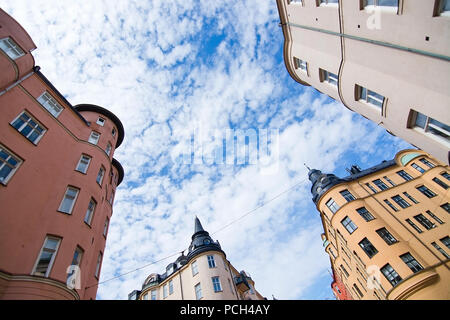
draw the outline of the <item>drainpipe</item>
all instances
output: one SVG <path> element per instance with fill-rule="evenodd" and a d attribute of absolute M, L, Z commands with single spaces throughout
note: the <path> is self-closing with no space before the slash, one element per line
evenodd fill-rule
<path fill-rule="evenodd" d="M 23 77 L 12 84 L 2 91 L 0 92 L 0 96 L 1 96 L 12 89 L 13 88 L 28 78 L 36 72 L 34 71 L 37 71 L 39 70 L 39 67 L 37 67 L 38 69 L 36 70 L 33 67 L 33 71 L 32 71 Z"/>

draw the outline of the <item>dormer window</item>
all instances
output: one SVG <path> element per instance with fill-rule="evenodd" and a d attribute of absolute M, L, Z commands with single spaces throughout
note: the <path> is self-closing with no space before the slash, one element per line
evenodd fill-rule
<path fill-rule="evenodd" d="M 19 47 L 17 43 L 10 38 L 8 37 L 6 38 L 0 39 L 0 49 L 5 52 L 6 55 L 10 58 L 14 60 L 24 55 L 25 54 L 23 50 Z"/>
<path fill-rule="evenodd" d="M 99 117 L 96 123 L 101 126 L 104 126 L 106 120 L 104 118 L 100 117 Z"/>

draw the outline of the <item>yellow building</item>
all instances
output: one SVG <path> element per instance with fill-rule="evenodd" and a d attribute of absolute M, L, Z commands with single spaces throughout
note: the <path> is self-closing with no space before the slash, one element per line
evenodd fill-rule
<path fill-rule="evenodd" d="M 397 154 L 393 160 L 385 161 L 371 168 L 364 170 L 352 165 L 349 176 L 341 179 L 332 174 L 326 174 L 314 169 L 309 171 L 309 178 L 313 185 L 311 189 L 314 201 L 320 214 L 324 230 L 322 237 L 326 251 L 329 255 L 335 279 L 332 288 L 337 298 L 344 299 L 386 299 L 391 300 L 414 299 L 450 299 L 450 232 L 449 223 L 450 203 L 449 189 L 450 181 L 449 168 L 425 152 L 418 150 L 403 150 Z"/>
<path fill-rule="evenodd" d="M 238 272 L 227 259 L 218 241 L 213 241 L 208 232 L 204 230 L 198 218 L 195 218 L 195 229 L 187 255 L 181 254 L 174 262 L 169 264 L 163 274 L 152 273 L 147 277 L 142 286 L 141 290 L 135 290 L 128 295 L 128 300 L 261 300 L 266 299 L 256 291 L 254 280 L 244 271 Z"/>
<path fill-rule="evenodd" d="M 311 85 L 319 91 L 343 103 L 346 107 L 383 127 L 389 132 L 428 152 L 442 162 L 449 164 L 450 134 L 450 0 L 277 0 L 279 15 L 284 38 L 284 59 L 287 70 L 293 79 L 304 85 Z"/>

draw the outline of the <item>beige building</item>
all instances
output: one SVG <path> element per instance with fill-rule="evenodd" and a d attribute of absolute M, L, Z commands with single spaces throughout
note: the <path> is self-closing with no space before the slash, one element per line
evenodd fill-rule
<path fill-rule="evenodd" d="M 450 222 L 449 167 L 443 164 L 423 151 L 415 150 L 405 150 L 398 153 L 393 160 L 385 161 L 371 168 L 364 170 L 352 165 L 349 176 L 341 179 L 332 174 L 324 174 L 318 170 L 310 170 L 309 178 L 313 184 L 311 190 L 314 201 L 320 214 L 324 230 L 322 237 L 325 249 L 329 255 L 334 275 L 333 290 L 338 299 L 386 299 L 391 300 L 414 299 L 450 299 Z"/>
<path fill-rule="evenodd" d="M 449 164 L 450 132 L 450 0 L 277 0 L 278 7 L 284 38 L 284 57 L 286 68 L 293 79 L 304 85 L 309 85 L 341 102 L 349 109 L 382 126 L 389 132 L 426 151 L 444 163 Z"/>
<path fill-rule="evenodd" d="M 204 230 L 198 218 L 195 218 L 195 229 L 187 255 L 181 254 L 174 262 L 169 264 L 163 274 L 152 273 L 145 280 L 140 290 L 135 290 L 128 295 L 128 300 L 261 300 L 265 299 L 255 288 L 255 284 L 250 275 L 244 271 L 238 272 L 227 259 L 218 241 L 213 241 L 208 232 Z"/>

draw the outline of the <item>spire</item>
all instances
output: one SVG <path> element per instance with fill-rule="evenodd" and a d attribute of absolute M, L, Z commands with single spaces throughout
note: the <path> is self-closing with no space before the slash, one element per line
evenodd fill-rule
<path fill-rule="evenodd" d="M 195 225 L 194 234 L 195 234 L 199 232 L 205 231 L 202 226 L 200 221 L 198 217 L 196 215 L 195 220 Z"/>

